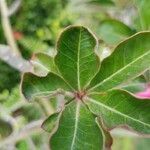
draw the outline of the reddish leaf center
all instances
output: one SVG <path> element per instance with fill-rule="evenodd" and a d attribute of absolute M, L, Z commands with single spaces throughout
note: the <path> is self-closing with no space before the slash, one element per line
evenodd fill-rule
<path fill-rule="evenodd" d="M 84 99 L 83 98 L 86 94 L 86 92 L 84 91 L 80 91 L 82 92 L 76 92 L 75 94 L 75 98 L 80 100 Z"/>

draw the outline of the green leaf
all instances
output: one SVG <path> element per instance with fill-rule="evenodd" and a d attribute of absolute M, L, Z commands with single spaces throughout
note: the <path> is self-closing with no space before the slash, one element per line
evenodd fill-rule
<path fill-rule="evenodd" d="M 92 81 L 90 85 L 91 89 L 90 90 L 92 91 L 101 92 L 109 90 L 118 86 L 138 76 L 144 72 L 145 70 L 149 68 L 150 60 L 150 32 L 142 32 L 133 36 L 119 44 L 115 49 L 113 53 L 102 62 L 101 67 L 95 78 Z"/>
<path fill-rule="evenodd" d="M 60 72 L 66 81 L 75 89 L 81 90 L 85 88 L 89 83 L 89 82 L 94 76 L 97 72 L 99 68 L 100 64 L 99 58 L 98 57 L 95 53 L 95 48 L 97 48 L 97 41 L 95 37 L 93 35 L 87 28 L 80 26 L 73 26 L 66 29 L 66 30 L 62 32 L 57 43 L 57 50 L 58 52 L 55 59 L 55 62 Z"/>
<path fill-rule="evenodd" d="M 144 76 L 147 82 L 149 83 L 150 81 L 150 70 L 147 70 L 144 74 Z"/>
<path fill-rule="evenodd" d="M 58 113 L 55 113 L 51 115 L 43 122 L 42 127 L 45 131 L 50 132 L 52 132 L 56 126 L 58 121 L 59 121 L 60 112 L 56 112 Z"/>
<path fill-rule="evenodd" d="M 103 148 L 103 137 L 102 132 L 95 121 L 95 117 L 82 102 L 77 100 L 78 101 L 74 101 L 68 104 L 62 113 L 59 123 L 59 126 L 57 131 L 52 136 L 50 142 L 50 146 L 52 150 L 57 150 L 61 149 L 66 150 L 102 150 Z"/>
<path fill-rule="evenodd" d="M 107 44 L 116 44 L 120 42 L 126 38 L 134 34 L 136 32 L 134 31 L 126 25 L 123 23 L 117 20 L 109 19 L 106 20 L 104 20 L 100 25 L 97 30 L 97 32 L 98 36 L 104 40 Z"/>
<path fill-rule="evenodd" d="M 48 50 L 49 48 L 49 46 L 45 43 L 38 39 L 31 37 L 25 37 L 23 38 L 22 38 L 18 41 L 24 49 L 29 50 L 31 52 L 39 52 L 43 51 L 43 52 Z"/>
<path fill-rule="evenodd" d="M 44 76 L 48 74 L 48 72 L 52 72 L 58 74 L 58 71 L 56 66 L 54 62 L 54 57 L 47 55 L 49 54 L 41 53 L 36 53 L 33 57 L 31 61 L 33 65 L 34 73 L 39 74 L 37 75 L 42 75 Z"/>
<path fill-rule="evenodd" d="M 71 97 L 66 103 L 65 107 L 60 114 L 54 114 L 45 121 L 43 125 L 44 129 L 51 132 L 50 147 L 53 150 L 57 150 L 61 149 L 66 150 L 101 150 L 105 147 L 110 148 L 112 141 L 111 137 L 107 129 L 111 129 L 117 126 L 127 125 L 128 126 L 135 130 L 145 134 L 150 134 L 150 117 L 149 115 L 150 101 L 146 100 L 147 101 L 140 100 L 131 95 L 127 92 L 122 90 L 112 90 L 115 88 L 119 88 L 133 78 L 137 77 L 145 71 L 149 69 L 150 59 L 150 32 L 144 32 L 136 34 L 118 45 L 110 57 L 104 58 L 100 69 L 100 60 L 96 53 L 98 49 L 97 39 L 93 35 L 87 28 L 80 26 L 72 26 L 63 31 L 57 43 L 57 50 L 58 52 L 52 64 L 56 64 L 59 73 L 58 75 L 54 73 L 55 71 L 50 72 L 46 77 L 40 77 L 30 73 L 26 73 L 23 77 L 22 86 L 22 92 L 27 99 L 32 99 L 41 96 L 47 96 L 61 90 L 66 91 Z M 48 71 L 54 66 L 51 66 L 51 60 L 44 56 L 44 57 L 37 59 Z"/>
<path fill-rule="evenodd" d="M 150 28 L 150 18 L 149 20 L 150 16 L 150 8 L 149 10 L 150 6 L 150 1 L 148 0 L 135 0 L 135 4 L 136 4 L 139 15 L 138 19 L 136 20 L 140 21 L 141 29 L 142 30 L 149 30 Z"/>
<path fill-rule="evenodd" d="M 8 136 L 13 132 L 13 128 L 12 128 L 11 124 L 1 119 L 0 120 L 0 140 Z"/>
<path fill-rule="evenodd" d="M 138 92 L 145 91 L 147 87 L 147 84 L 145 79 L 143 75 L 139 77 L 138 77 L 135 79 L 129 82 L 122 86 L 121 85 L 121 89 L 127 90 L 128 91 L 132 93 L 137 93 Z"/>
<path fill-rule="evenodd" d="M 104 5 L 102 4 L 109 5 L 114 5 L 114 2 L 111 0 L 89 0 L 89 3 L 92 3 L 95 4 L 93 3 L 98 4 Z"/>
<path fill-rule="evenodd" d="M 33 99 L 38 96 L 47 96 L 51 94 L 55 91 L 59 89 L 70 91 L 71 89 L 69 85 L 68 87 L 68 84 L 59 76 L 53 73 L 49 73 L 46 77 L 40 77 L 35 75 L 31 73 L 25 73 L 23 77 L 22 83 L 21 88 L 22 86 L 22 92 L 26 99 L 31 100 L 29 99 Z"/>
<path fill-rule="evenodd" d="M 150 134 L 150 114 L 149 116 L 150 108 L 150 101 L 148 101 L 140 100 L 134 97 L 125 91 L 119 90 L 113 90 L 106 93 L 96 94 L 90 95 L 90 97 L 86 99 L 85 100 L 84 102 L 88 105 L 89 109 L 95 114 L 102 117 L 103 121 L 107 128 L 111 129 L 117 126 L 122 126 L 126 125 L 130 127 L 134 130 L 144 134 Z"/>
<path fill-rule="evenodd" d="M 16 146 L 17 150 L 25 150 L 30 149 L 30 146 L 28 145 L 30 145 L 27 140 L 21 140 L 17 142 L 15 146 Z"/>

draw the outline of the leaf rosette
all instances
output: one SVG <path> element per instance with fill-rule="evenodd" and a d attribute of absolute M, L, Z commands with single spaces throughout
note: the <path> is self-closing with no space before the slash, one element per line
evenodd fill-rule
<path fill-rule="evenodd" d="M 90 30 L 82 26 L 72 26 L 67 28 L 61 33 L 56 46 L 57 53 L 54 59 L 48 61 L 54 65 L 46 65 L 49 63 L 45 62 L 45 67 L 50 72 L 45 76 L 38 76 L 31 73 L 25 73 L 22 82 L 22 92 L 26 99 L 30 100 L 41 96 L 47 96 L 61 91 L 64 96 L 67 91 L 73 95 L 73 99 L 65 104 L 64 108 L 61 111 L 54 114 L 45 121 L 42 126 L 46 131 L 51 132 L 50 147 L 53 150 L 57 150 L 61 149 L 66 150 L 102 150 L 107 144 L 107 147 L 111 146 L 112 140 L 108 131 L 117 126 L 128 126 L 129 128 L 142 134 L 150 134 L 150 101 L 144 101 L 140 100 L 130 93 L 121 89 L 122 85 L 132 79 L 142 74 L 145 70 L 149 69 L 150 59 L 150 32 L 143 32 L 135 34 L 119 44 L 114 50 L 112 54 L 101 62 L 98 56 L 98 40 Z M 43 55 L 42 60 L 46 60 L 48 56 Z M 50 56 L 49 59 L 53 59 Z"/>

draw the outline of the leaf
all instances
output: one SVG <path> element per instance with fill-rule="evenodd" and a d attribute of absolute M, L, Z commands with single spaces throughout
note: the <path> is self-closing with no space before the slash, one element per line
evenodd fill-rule
<path fill-rule="evenodd" d="M 45 43 L 40 40 L 36 39 L 37 38 L 29 37 L 28 36 L 23 38 L 22 38 L 18 41 L 23 48 L 30 51 L 31 52 L 39 52 L 43 51 L 43 52 L 48 50 L 49 48 L 49 46 Z"/>
<path fill-rule="evenodd" d="M 101 92 L 109 90 L 118 86 L 138 76 L 144 72 L 145 70 L 149 68 L 150 60 L 150 32 L 143 32 L 136 34 L 128 39 L 119 44 L 115 49 L 111 56 L 108 57 L 102 62 L 101 67 L 99 71 L 95 77 L 91 82 L 90 86 L 88 87 L 93 87 L 89 90 L 92 91 Z"/>
<path fill-rule="evenodd" d="M 88 106 L 91 111 L 95 114 L 102 117 L 103 121 L 107 128 L 111 129 L 121 125 L 121 126 L 126 125 L 130 127 L 134 130 L 139 132 L 143 134 L 150 134 L 150 114 L 149 116 L 150 108 L 150 101 L 143 101 L 136 98 L 131 95 L 127 92 L 122 90 L 113 90 L 106 93 L 105 93 L 90 95 L 90 97 L 84 101 Z"/>
<path fill-rule="evenodd" d="M 58 113 L 55 113 L 51 115 L 43 122 L 42 127 L 44 130 L 48 132 L 52 132 L 56 125 L 58 121 L 60 114 L 60 112 L 56 112 Z"/>
<path fill-rule="evenodd" d="M 5 90 L 11 91 L 11 90 L 19 84 L 20 80 L 20 75 L 21 73 L 17 70 L 11 67 L 7 64 L 3 62 L 0 61 L 0 93 L 1 93 Z"/>
<path fill-rule="evenodd" d="M 149 83 L 150 81 L 150 70 L 147 70 L 144 74 L 144 76 L 147 82 Z"/>
<path fill-rule="evenodd" d="M 150 18 L 149 20 L 150 14 L 150 8 L 149 10 L 150 6 L 150 1 L 148 0 L 135 0 L 135 4 L 136 4 L 139 15 L 138 19 L 136 20 L 139 21 L 140 21 L 141 29 L 142 30 L 149 30 L 150 28 Z"/>
<path fill-rule="evenodd" d="M 66 150 L 102 150 L 103 148 L 103 137 L 102 132 L 95 121 L 95 117 L 88 109 L 85 105 L 83 105 L 81 101 L 74 101 L 70 103 L 66 106 L 66 107 L 62 113 L 59 123 L 59 125 L 58 129 L 54 135 L 52 135 L 50 142 L 50 146 L 52 150 L 57 150 L 61 149 Z"/>
<path fill-rule="evenodd" d="M 48 55 L 49 54 L 41 53 L 36 53 L 32 58 L 31 62 L 33 65 L 34 73 L 36 73 L 38 75 L 44 76 L 48 74 L 48 72 L 52 72 L 58 74 L 58 71 L 56 66 L 54 62 L 54 58 L 53 57 Z"/>
<path fill-rule="evenodd" d="M 89 3 L 94 3 L 92 4 L 96 3 L 95 4 L 108 5 L 114 5 L 114 2 L 110 0 L 89 0 Z"/>
<path fill-rule="evenodd" d="M 17 150 L 25 150 L 30 149 L 30 145 L 27 139 L 23 140 L 21 140 L 16 143 L 16 145 L 15 145 Z"/>
<path fill-rule="evenodd" d="M 105 150 L 111 150 L 111 147 L 113 143 L 113 139 L 110 133 L 105 127 L 103 123 L 101 118 L 97 118 L 97 120 L 103 131 L 103 133 L 105 140 Z"/>
<path fill-rule="evenodd" d="M 21 88 L 22 86 L 22 92 L 26 99 L 31 100 L 29 99 L 33 99 L 38 96 L 47 96 L 51 94 L 55 91 L 59 89 L 66 90 L 71 90 L 71 89 L 65 81 L 59 76 L 53 73 L 49 73 L 46 77 L 40 77 L 30 73 L 25 73 L 23 77 L 22 83 Z"/>
<path fill-rule="evenodd" d="M 128 91 L 132 93 L 135 93 L 140 92 L 146 90 L 147 86 L 146 80 L 145 80 L 143 75 L 139 77 L 138 77 L 135 79 L 131 81 L 120 87 L 121 88 Z"/>
<path fill-rule="evenodd" d="M 112 45 L 116 44 L 120 42 L 126 38 L 134 34 L 136 32 L 134 31 L 133 30 L 123 23 L 117 20 L 111 19 L 106 19 L 108 20 L 104 20 L 100 25 L 97 30 L 97 32 L 98 36 L 104 40 L 107 44 L 111 44 Z"/>
<path fill-rule="evenodd" d="M 94 51 L 97 46 L 97 41 L 95 37 L 93 35 L 87 28 L 80 26 L 72 26 L 63 31 L 59 38 L 59 39 L 57 43 L 57 50 L 58 52 L 55 59 L 55 62 L 60 72 L 63 77 L 74 89 L 78 89 L 79 90 L 83 89 L 88 85 L 90 80 L 92 79 L 99 69 L 100 63 L 98 56 L 96 55 Z"/>
<path fill-rule="evenodd" d="M 1 119 L 0 120 L 0 140 L 8 136 L 13 132 L 13 128 L 10 123 L 5 121 Z"/>

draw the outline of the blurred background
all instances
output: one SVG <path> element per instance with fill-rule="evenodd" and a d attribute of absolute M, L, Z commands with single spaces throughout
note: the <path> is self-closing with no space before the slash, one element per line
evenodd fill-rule
<path fill-rule="evenodd" d="M 40 60 L 36 57 L 35 53 L 39 52 L 43 52 L 53 56 L 55 53 L 55 44 L 60 33 L 64 28 L 70 25 L 81 25 L 89 27 L 99 39 L 100 46 L 99 49 L 99 54 L 102 60 L 112 52 L 114 47 L 123 40 L 136 33 L 141 31 L 150 30 L 150 0 L 40 0 L 0 0 L 0 150 L 48 150 L 49 133 L 47 133 L 40 128 L 43 121 L 45 119 L 57 109 L 61 106 L 59 100 L 63 98 L 62 95 L 57 96 L 57 100 L 49 99 L 44 100 L 38 99 L 34 102 L 27 102 L 20 93 L 20 87 L 21 77 L 24 72 L 34 71 L 38 74 L 44 73 L 40 66 L 38 65 Z M 135 134 L 119 129 L 111 132 L 114 139 L 112 150 L 150 150 L 150 139 L 141 137 L 134 133 Z M 149 74 L 149 79 L 142 84 L 142 85 L 150 81 L 150 72 Z"/>

